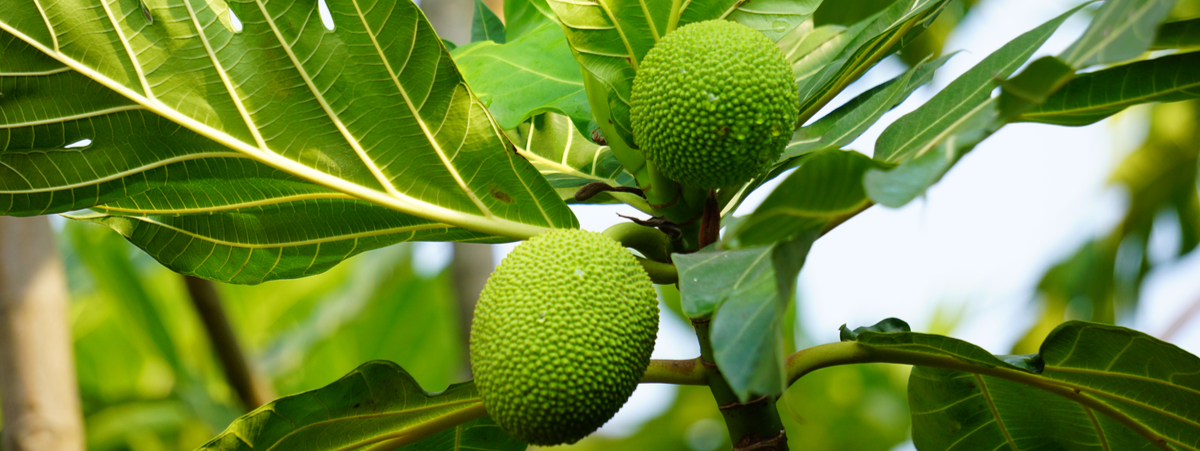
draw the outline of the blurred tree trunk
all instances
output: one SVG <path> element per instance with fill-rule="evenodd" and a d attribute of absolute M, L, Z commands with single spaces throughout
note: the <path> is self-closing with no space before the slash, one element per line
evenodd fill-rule
<path fill-rule="evenodd" d="M 84 449 L 82 420 L 69 326 L 66 283 L 64 269 L 53 242 L 53 234 L 47 216 L 26 218 L 0 217 L 0 395 L 3 418 L 3 434 L 0 438 L 0 449 L 7 451 L 80 451 Z"/>
<path fill-rule="evenodd" d="M 487 280 L 494 268 L 492 250 L 491 245 L 477 244 L 455 243 L 453 265 L 456 296 L 458 300 L 460 340 L 465 351 L 469 349 L 470 328 L 473 316 L 474 307 Z M 468 379 L 471 375 L 469 357 L 464 362 L 464 374 Z"/>

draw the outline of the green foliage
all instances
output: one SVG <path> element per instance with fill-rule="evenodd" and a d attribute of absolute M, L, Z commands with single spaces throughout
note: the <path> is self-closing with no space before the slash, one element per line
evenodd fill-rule
<path fill-rule="evenodd" d="M 777 160 L 796 121 L 796 90 L 782 52 L 760 32 L 734 22 L 715 20 L 689 24 L 669 34 L 648 53 L 635 79 L 631 100 L 631 117 L 635 142 L 649 161 L 666 176 L 685 185 L 706 189 L 715 189 L 743 183 L 762 172 Z"/>
<path fill-rule="evenodd" d="M 615 268 L 636 273 L 647 325 L 654 304 L 637 259 L 608 241 L 622 265 L 561 245 L 497 275 L 537 329 L 546 313 L 559 333 L 528 342 L 491 338 L 491 357 L 521 394 L 508 396 L 548 406 L 546 399 L 574 396 L 562 405 L 605 404 L 585 423 L 570 412 L 499 408 L 489 398 L 487 370 L 480 372 L 480 391 L 466 377 L 455 282 L 447 269 L 427 277 L 416 275 L 407 246 L 351 257 L 406 241 L 509 242 L 579 225 L 566 203 L 625 203 L 653 216 L 653 246 L 625 242 L 656 266 L 657 280 L 678 280 L 679 291 L 662 290 L 697 327 L 702 358 L 662 366 L 687 373 L 686 384 L 704 379 L 709 389 L 683 387 L 668 410 L 629 438 L 588 438 L 580 449 L 672 449 L 769 440 L 781 426 L 804 449 L 891 449 L 908 426 L 880 413 L 905 407 L 896 377 L 875 365 L 812 371 L 846 363 L 889 362 L 916 365 L 909 379 L 913 440 L 920 449 L 1190 449 L 1200 447 L 1200 359 L 1147 335 L 1115 326 L 1073 322 L 1057 325 L 1079 302 L 1099 322 L 1114 322 L 1136 302 L 1139 285 L 1152 266 L 1146 253 L 1150 232 L 1163 215 L 1176 217 L 1181 240 L 1174 258 L 1191 252 L 1200 241 L 1193 103 L 1157 106 L 1146 143 L 1120 164 L 1113 182 L 1129 191 L 1131 204 L 1116 229 L 1090 242 L 1046 274 L 1042 318 L 1017 346 L 1036 356 L 997 356 L 955 338 L 911 332 L 899 319 L 843 332 L 843 341 L 804 349 L 787 357 L 795 344 L 795 280 L 817 238 L 875 203 L 899 207 L 926 192 L 969 150 L 1010 121 L 1087 125 L 1139 104 L 1196 99 L 1196 19 L 1160 24 L 1174 11 L 1193 12 L 1195 4 L 1170 0 L 1106 0 L 1081 37 L 1062 54 L 1029 61 L 1077 7 L 1002 46 L 915 110 L 885 128 L 871 157 L 843 149 L 924 84 L 951 56 L 932 58 L 973 1 L 506 0 L 503 21 L 475 0 L 472 43 L 459 47 L 439 39 L 414 3 L 329 2 L 335 26 L 323 27 L 316 3 L 289 0 L 148 3 L 12 0 L 0 8 L 0 213 L 19 216 L 67 212 L 74 330 L 90 450 L 188 449 L 229 425 L 206 449 L 524 449 L 510 418 L 560 419 L 587 430 L 536 442 L 576 441 L 612 415 L 636 385 L 654 334 L 639 334 L 635 366 L 613 356 L 629 347 L 574 342 L 582 325 L 614 335 L 632 332 L 629 320 L 592 320 L 596 308 L 540 311 L 548 284 Z M 737 175 L 736 180 L 685 184 L 720 189 L 714 200 L 699 188 L 674 183 L 682 177 L 635 139 L 637 74 L 652 75 L 656 45 L 670 42 L 673 29 L 716 19 L 761 31 L 781 52 L 800 95 L 787 101 L 779 155 Z M 241 418 L 176 275 L 149 263 L 146 254 L 174 271 L 254 287 L 222 287 L 236 332 L 280 393 L 291 394 Z M 911 66 L 818 118 L 816 114 L 878 62 L 896 53 Z M 619 298 L 631 289 L 573 285 L 552 297 L 586 308 L 578 293 Z M 619 396 L 569 393 L 600 375 L 620 378 Z M 760 184 L 782 177 L 776 189 L 748 216 L 732 213 Z M 672 110 L 671 121 L 704 116 L 704 107 Z"/>
<path fill-rule="evenodd" d="M 722 370 L 723 376 L 739 399 L 746 401 L 753 395 L 779 395 L 786 387 L 783 374 L 781 316 L 794 292 L 795 279 L 816 236 L 810 233 L 787 242 L 738 250 L 698 252 L 693 254 L 675 254 L 672 259 L 678 268 L 682 310 L 692 320 L 711 320 L 711 340 L 715 362 Z"/>
<path fill-rule="evenodd" d="M 505 431 L 522 440 L 539 446 L 576 442 L 608 421 L 632 394 L 646 369 L 658 329 L 657 296 L 649 277 L 631 254 L 609 237 L 589 231 L 559 230 L 540 235 L 517 246 L 489 278 L 477 303 L 471 329 L 471 364 L 486 407 Z"/>
<path fill-rule="evenodd" d="M 451 52 L 457 65 L 473 91 L 488 108 L 500 127 L 506 130 L 515 128 L 534 115 L 547 111 L 555 111 L 585 123 L 591 118 L 583 82 L 578 66 L 574 62 L 561 29 L 557 24 L 547 21 L 528 32 L 507 42 L 478 41 L 458 48 Z"/>
<path fill-rule="evenodd" d="M 235 30 L 224 2 L 196 5 L 179 2 L 147 7 L 152 22 L 142 12 L 112 11 L 100 2 L 82 1 L 6 8 L 0 15 L 4 82 L 23 86 L 5 95 L 3 123 L 7 175 L 2 179 L 11 214 L 36 214 L 90 207 L 142 194 L 172 206 L 170 221 L 151 210 L 108 210 L 105 220 L 168 264 L 179 258 L 179 271 L 243 283 L 311 274 L 361 250 L 407 240 L 492 240 L 529 237 L 550 227 L 576 227 L 573 215 L 527 163 L 509 153 L 507 143 L 479 100 L 472 96 L 448 54 L 415 5 L 405 1 L 392 8 L 339 3 L 331 11 L 338 26 L 332 32 L 312 18 L 317 9 L 291 8 L 291 2 L 273 2 L 261 9 L 255 4 L 233 4 L 244 31 Z M 197 195 L 172 189 L 194 171 L 211 171 L 211 179 L 231 182 L 226 196 Z M 321 220 L 309 229 L 287 234 L 256 224 L 279 222 L 280 216 L 339 217 L 341 222 Z M 289 188 L 286 183 L 258 192 L 262 179 L 281 179 L 313 187 Z M 368 203 L 393 211 L 385 216 L 346 202 Z M 83 139 L 92 140 L 86 152 L 64 146 Z M 213 254 L 223 269 L 206 269 L 205 254 Z M 177 236 L 169 242 L 138 238 L 152 234 Z M 107 17 L 116 17 L 100 28 L 86 16 Z M 238 271 L 225 261 L 240 261 L 250 272 Z M 162 17 L 187 18 L 167 28 Z M 390 46 L 414 49 L 410 52 L 382 52 Z M 263 67 L 272 68 L 272 77 L 259 76 Z M 387 141 L 407 136 L 401 147 Z M 452 231 L 461 225 L 475 232 Z"/>
<path fill-rule="evenodd" d="M 994 449 L 1003 445 L 1019 450 L 1048 446 L 1066 450 L 1089 449 L 1188 449 L 1200 445 L 1200 429 L 1195 426 L 1200 416 L 1194 411 L 1200 380 L 1200 359 L 1171 345 L 1130 329 L 1070 321 L 1057 328 L 1045 340 L 1038 355 L 1026 359 L 1045 381 L 1031 387 L 1003 377 L 924 367 L 915 367 L 908 387 L 913 408 L 914 442 L 922 449 Z"/>
<path fill-rule="evenodd" d="M 364 364 L 340 380 L 320 389 L 278 399 L 238 419 L 223 433 L 205 445 L 199 450 L 247 450 L 276 447 L 295 450 L 350 449 L 377 444 L 393 447 L 409 444 L 457 424 L 483 417 L 486 413 L 474 385 L 469 383 L 451 385 L 446 391 L 435 394 L 424 392 L 411 376 L 393 362 L 373 361 Z M 494 434 L 486 424 L 476 424 L 463 427 L 462 434 L 484 434 L 485 438 L 467 437 L 465 441 L 490 440 L 489 446 L 496 450 L 518 449 L 513 446 L 496 443 L 496 438 L 511 440 Z"/>

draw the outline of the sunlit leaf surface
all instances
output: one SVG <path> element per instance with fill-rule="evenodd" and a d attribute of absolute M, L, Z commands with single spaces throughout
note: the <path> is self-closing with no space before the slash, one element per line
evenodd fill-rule
<path fill-rule="evenodd" d="M 326 451 L 352 449 L 374 444 L 409 444 L 426 437 L 440 444 L 448 443 L 445 433 L 456 439 L 449 443 L 461 443 L 464 434 L 471 434 L 470 440 L 476 443 L 488 442 L 486 449 L 497 450 L 521 449 L 524 445 L 509 438 L 488 422 L 475 423 L 459 429 L 454 426 L 485 416 L 482 403 L 473 383 L 456 384 L 441 393 L 431 394 L 423 391 L 407 372 L 391 362 L 373 361 L 365 364 L 341 379 L 321 389 L 281 398 L 246 415 L 231 424 L 227 430 L 199 449 L 203 451 L 278 449 L 305 451 Z M 426 444 L 411 449 L 462 449 L 437 447 Z"/>
<path fill-rule="evenodd" d="M 328 30 L 317 16 L 317 4 L 288 1 L 217 3 L 179 1 L 149 5 L 85 1 L 49 2 L 7 0 L 0 8 L 0 34 L 6 42 L 0 70 L 6 81 L 24 86 L 30 103 L 53 96 L 33 109 L 18 98 L 5 102 L 0 131 L 6 135 L 3 156 L 44 158 L 3 179 L 5 192 L 54 191 L 112 181 L 197 151 L 235 153 L 299 178 L 434 223 L 516 238 L 533 235 L 548 227 L 575 227 L 575 218 L 529 165 L 517 157 L 478 99 L 471 95 L 440 40 L 411 2 L 335 2 L 330 5 L 335 27 Z M 106 169 L 106 153 L 89 166 L 55 157 L 78 158 L 79 151 L 62 151 L 68 142 L 37 141 L 47 135 L 91 140 L 91 146 L 141 150 L 123 152 L 125 162 Z M 61 195 L 56 201 L 30 214 L 88 206 Z M 165 118 L 185 135 L 180 145 L 153 135 L 173 132 Z M 48 55 L 60 66 L 35 61 Z M 68 77 L 93 81 L 66 83 Z"/>

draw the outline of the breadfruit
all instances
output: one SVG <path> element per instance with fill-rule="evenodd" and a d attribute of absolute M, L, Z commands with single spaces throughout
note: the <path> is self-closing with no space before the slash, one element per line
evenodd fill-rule
<path fill-rule="evenodd" d="M 658 170 L 674 181 L 697 188 L 714 189 L 743 183 L 764 171 L 778 158 L 790 139 L 798 118 L 799 100 L 793 72 L 781 50 L 761 32 L 737 23 L 723 20 L 690 23 L 669 33 L 646 54 L 634 79 L 631 100 L 631 120 L 635 143 Z"/>
<path fill-rule="evenodd" d="M 576 442 L 605 424 L 629 398 L 648 366 L 658 327 L 657 295 L 650 279 L 632 254 L 617 242 L 601 234 L 582 230 L 554 230 L 532 238 L 516 247 L 490 276 L 475 308 L 470 335 L 470 356 L 476 384 L 488 413 L 510 435 L 528 443 L 545 446 Z"/>

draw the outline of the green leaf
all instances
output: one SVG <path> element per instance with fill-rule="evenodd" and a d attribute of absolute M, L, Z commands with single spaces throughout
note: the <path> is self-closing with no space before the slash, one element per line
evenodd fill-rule
<path fill-rule="evenodd" d="M 1155 38 L 1155 31 L 1170 12 L 1176 0 L 1106 0 L 1081 37 L 1061 54 L 1060 58 L 1076 69 L 1082 69 L 1093 65 L 1115 63 L 1133 59 L 1149 49 Z"/>
<path fill-rule="evenodd" d="M 112 112 L 84 104 L 92 101 L 74 91 L 56 93 L 57 100 L 42 107 L 54 117 L 36 123 L 5 119 L 6 133 L 34 134 L 26 127 L 72 128 L 77 117 L 138 124 L 127 131 L 134 140 L 162 126 L 125 118 L 132 114 L 161 116 L 218 145 L 297 177 L 412 216 L 511 238 L 526 238 L 552 227 L 577 227 L 573 215 L 532 167 L 509 151 L 509 143 L 460 77 L 442 43 L 412 2 L 382 5 L 349 2 L 329 5 L 337 27 L 328 31 L 316 17 L 317 4 L 298 7 L 292 1 L 240 2 L 231 5 L 244 29 L 234 29 L 226 3 L 171 2 L 147 7 L 85 0 L 45 3 L 34 0 L 0 11 L 0 31 L 57 60 L 127 100 L 128 111 Z M 24 142 L 21 148 L 7 141 L 0 153 L 26 153 L 49 150 L 45 144 Z M 160 161 L 161 156 L 138 150 L 125 156 L 132 161 Z M 89 137 L 94 144 L 114 138 L 121 131 L 102 130 Z M 11 72 L 7 57 L 0 62 L 0 73 Z M 56 157 L 70 152 L 42 153 Z M 162 152 L 184 153 L 176 147 Z"/>
<path fill-rule="evenodd" d="M 814 115 L 839 92 L 863 74 L 885 56 L 894 52 L 906 34 L 914 30 L 923 30 L 926 23 L 936 17 L 949 0 L 919 0 L 914 2 L 898 1 L 872 17 L 850 27 L 853 36 L 841 49 L 837 56 L 820 65 L 819 70 L 799 84 L 801 104 L 800 112 L 801 124 Z"/>
<path fill-rule="evenodd" d="M 778 41 L 792 30 L 811 17 L 824 0 L 758 0 L 753 2 L 747 1 L 736 2 L 736 7 L 725 17 L 729 20 L 743 24 L 760 31 L 774 41 Z M 691 23 L 690 19 L 686 21 L 681 19 L 682 24 Z M 692 8 L 693 3 L 688 3 L 688 9 Z"/>
<path fill-rule="evenodd" d="M 511 438 L 488 416 L 456 426 L 452 429 L 447 429 L 400 449 L 400 451 L 525 451 L 529 445 Z"/>
<path fill-rule="evenodd" d="M 991 95 L 1001 80 L 1008 77 L 1030 57 L 1070 15 L 1077 11 L 1077 7 L 1005 44 L 955 80 L 923 105 L 886 128 L 876 143 L 874 159 L 901 165 L 889 171 L 870 170 L 864 178 L 867 193 L 875 202 L 891 207 L 899 207 L 914 199 L 939 180 L 960 157 L 1003 124 L 999 112 L 999 98 Z"/>
<path fill-rule="evenodd" d="M 345 259 L 362 252 L 405 241 L 438 241 L 497 242 L 497 237 L 456 228 L 410 216 L 357 199 L 317 196 L 298 196 L 300 200 L 267 203 L 236 208 L 198 209 L 189 214 L 180 214 L 174 210 L 158 210 L 149 202 L 150 207 L 138 208 L 139 202 L 151 196 L 132 198 L 110 213 L 77 214 L 71 218 L 108 226 L 176 272 L 232 283 L 255 284 L 269 280 L 295 278 L 321 273 Z M 193 191 L 209 197 L 213 191 L 200 188 Z M 252 191 L 230 190 L 229 196 Z"/>
<path fill-rule="evenodd" d="M 942 66 L 952 55 L 947 55 L 934 60 L 922 62 L 900 75 L 863 93 L 812 124 L 799 129 L 785 149 L 780 159 L 787 160 L 817 150 L 842 147 L 856 139 L 888 111 L 905 100 L 914 91 L 931 80 L 935 70 Z"/>
<path fill-rule="evenodd" d="M 172 270 L 185 274 L 233 283 L 260 283 L 272 279 L 303 277 L 323 272 L 343 260 L 362 252 L 407 240 L 496 241 L 497 237 L 457 228 L 397 212 L 300 179 L 234 153 L 230 157 L 185 159 L 102 183 L 96 188 L 86 184 L 70 194 L 103 188 L 107 190 L 100 198 L 120 197 L 114 201 L 91 207 L 101 214 L 82 214 L 74 218 L 101 223 L 113 228 Z M 88 148 L 74 155 L 96 159 L 122 156 L 121 149 L 108 146 Z M 191 133 L 168 122 L 163 129 L 184 137 Z M 73 199 L 58 191 L 44 194 L 49 199 Z M 97 197 L 82 197 L 93 202 Z"/>
<path fill-rule="evenodd" d="M 555 23 L 547 21 L 504 45 L 486 41 L 460 47 L 451 53 L 474 93 L 485 103 L 501 128 L 511 130 L 530 117 L 546 111 L 558 111 L 584 123 L 592 118 L 579 65 L 574 61 L 561 28 Z"/>
<path fill-rule="evenodd" d="M 994 109 L 997 102 L 990 94 L 998 85 L 996 80 L 1006 78 L 1022 65 L 1077 8 L 1076 8 L 1021 35 L 986 57 L 978 64 L 960 76 L 916 110 L 900 118 L 883 132 L 876 143 L 874 159 L 890 162 L 902 162 L 926 153 L 950 136 L 962 129 L 961 123 L 979 111 L 985 109 Z"/>
<path fill-rule="evenodd" d="M 626 172 L 609 147 L 596 144 L 579 133 L 567 117 L 552 113 L 545 113 L 520 126 L 514 133 L 513 140 L 525 148 L 518 148 L 518 153 L 529 161 L 550 183 L 565 201 L 575 202 L 575 193 L 587 183 L 600 182 L 616 187 L 637 187 L 633 176 Z M 628 193 L 602 193 L 591 199 L 589 203 L 623 201 L 648 210 L 644 200 L 636 195 Z"/>
<path fill-rule="evenodd" d="M 580 2 L 560 0 L 548 0 L 549 4 L 559 19 L 568 41 L 583 71 L 600 85 L 596 93 L 589 96 L 593 109 L 603 109 L 609 112 L 612 124 L 600 120 L 600 125 L 610 140 L 617 136 L 626 143 L 633 143 L 629 112 L 633 78 L 641 60 L 657 42 L 678 24 L 680 0 L 593 0 Z"/>
<path fill-rule="evenodd" d="M 838 57 L 841 52 L 850 42 L 869 23 L 861 22 L 849 28 L 838 25 L 829 25 L 813 28 L 813 21 L 806 21 L 783 37 L 777 42 L 793 69 L 798 86 L 806 86 L 812 77 L 817 76 L 824 67 Z"/>
<path fill-rule="evenodd" d="M 783 312 L 794 291 L 795 279 L 816 236 L 811 233 L 775 245 L 728 251 L 712 251 L 689 254 L 673 254 L 672 258 L 679 272 L 679 284 L 683 311 L 691 319 L 712 317 L 711 338 L 715 362 L 736 395 L 745 402 L 754 394 L 779 394 L 786 388 L 784 384 L 782 332 L 780 328 Z"/>
<path fill-rule="evenodd" d="M 492 41 L 498 44 L 505 44 L 505 31 L 504 24 L 492 10 L 480 0 L 475 0 L 471 34 L 471 42 Z"/>
<path fill-rule="evenodd" d="M 454 427 L 486 416 L 477 390 L 471 382 L 451 385 L 447 390 L 434 394 L 425 392 L 409 374 L 392 362 L 373 361 L 364 364 L 341 379 L 323 388 L 278 399 L 238 419 L 227 430 L 198 449 L 205 451 L 267 449 L 283 449 L 305 451 L 346 450 L 372 445 L 393 448 L 415 443 L 424 438 L 444 443 L 447 436 L 436 434 L 449 428 L 463 444 L 489 442 L 490 449 L 520 449 L 521 444 L 495 431 L 495 427 L 486 423 L 476 423 L 460 428 Z M 451 448 L 430 448 L 426 445 L 414 449 L 455 449 Z"/>
<path fill-rule="evenodd" d="M 511 41 L 538 27 L 547 22 L 558 24 L 557 18 L 546 0 L 504 0 L 505 32 L 507 41 Z"/>
<path fill-rule="evenodd" d="M 1090 124 L 1106 118 L 1131 106 L 1143 103 L 1180 101 L 1200 97 L 1200 72 L 1195 69 L 1200 63 L 1200 52 L 1165 56 L 1151 60 L 1137 62 L 1079 75 L 1052 95 L 1043 103 L 1016 117 L 1017 121 L 1045 123 L 1076 126 Z"/>
<path fill-rule="evenodd" d="M 1075 69 L 1068 65 L 1064 61 L 1052 56 L 1045 56 L 1033 61 L 1017 75 L 1000 83 L 1002 89 L 999 100 L 1000 117 L 1005 122 L 1011 121 L 1018 115 L 1037 105 L 1043 104 L 1049 96 L 1059 90 L 1065 84 L 1074 78 Z"/>
<path fill-rule="evenodd" d="M 879 163 L 857 152 L 828 149 L 815 152 L 802 157 L 799 165 L 759 206 L 753 213 L 741 219 L 725 238 L 732 247 L 746 247 L 769 244 L 777 241 L 790 239 L 798 234 L 820 232 L 833 219 L 859 211 L 869 206 L 870 202 L 861 182 L 863 176 L 869 169 L 881 167 Z"/>
<path fill-rule="evenodd" d="M 1200 413 L 1194 407 L 1200 404 L 1200 358 L 1143 333 L 1120 327 L 1074 321 L 1062 324 L 1044 340 L 1039 354 L 1025 359 L 1008 358 L 1017 362 L 1030 362 L 1029 367 L 1013 366 L 994 358 L 983 364 L 1001 370 L 997 372 L 964 372 L 941 368 L 915 367 L 908 386 L 913 417 L 913 441 L 920 450 L 1060 449 L 1065 450 L 1196 449 L 1200 444 Z M 866 334 L 871 346 L 904 348 L 906 352 L 940 353 L 973 366 L 976 358 L 987 361 L 981 349 L 953 339 L 908 333 L 892 334 Z"/>
<path fill-rule="evenodd" d="M 872 326 L 859 327 L 852 330 L 843 324 L 839 329 L 839 336 L 841 341 L 853 341 L 857 340 L 858 336 L 864 332 L 890 333 L 897 332 L 911 332 L 910 326 L 904 321 L 897 318 L 887 318 Z"/>
<path fill-rule="evenodd" d="M 1184 49 L 1192 49 L 1200 46 L 1200 18 L 1194 19 L 1164 23 L 1158 30 L 1154 41 L 1149 50 Z"/>

